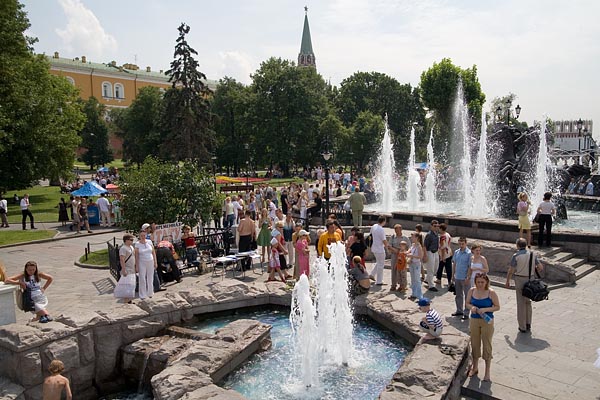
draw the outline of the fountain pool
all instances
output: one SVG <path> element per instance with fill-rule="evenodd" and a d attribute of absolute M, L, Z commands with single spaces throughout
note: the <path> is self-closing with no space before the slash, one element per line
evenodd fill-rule
<path fill-rule="evenodd" d="M 299 364 L 295 363 L 295 357 L 288 309 L 282 307 L 267 310 L 239 311 L 234 315 L 216 317 L 198 322 L 187 327 L 207 333 L 214 333 L 217 329 L 238 318 L 254 319 L 272 325 L 271 335 L 273 346 L 271 350 L 252 356 L 248 362 L 228 376 L 220 383 L 222 387 L 235 390 L 251 400 L 278 399 L 328 399 L 375 398 L 384 390 L 410 350 L 410 346 L 391 332 L 367 318 L 355 317 L 353 342 L 355 347 L 347 367 L 325 366 L 320 370 L 320 383 L 317 387 L 305 388 L 301 383 L 301 373 Z"/>

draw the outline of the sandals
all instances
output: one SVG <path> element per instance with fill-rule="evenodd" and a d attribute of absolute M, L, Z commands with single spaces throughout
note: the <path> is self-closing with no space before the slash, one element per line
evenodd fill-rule
<path fill-rule="evenodd" d="M 453 356 L 457 354 L 457 350 L 453 347 L 448 345 L 440 345 L 440 347 L 439 347 L 442 354 Z"/>
<path fill-rule="evenodd" d="M 264 282 L 273 282 L 278 281 L 274 278 L 269 278 Z"/>
<path fill-rule="evenodd" d="M 476 369 L 470 368 L 469 372 L 468 373 L 468 377 L 470 377 L 478 375 L 478 369 Z"/>

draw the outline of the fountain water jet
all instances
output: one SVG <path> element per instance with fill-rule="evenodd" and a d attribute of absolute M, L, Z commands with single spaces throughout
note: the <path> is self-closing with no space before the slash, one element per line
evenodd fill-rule
<path fill-rule="evenodd" d="M 408 177 L 406 187 L 406 195 L 409 209 L 413 210 L 417 209 L 418 202 L 419 198 L 420 184 L 420 177 L 418 173 L 415 168 L 415 130 L 414 125 L 411 127 L 410 140 L 410 153 L 407 168 L 407 175 Z"/>
<path fill-rule="evenodd" d="M 331 257 L 328 263 L 323 257 L 316 260 L 314 271 L 314 283 L 316 292 L 313 304 L 311 300 L 309 283 L 305 275 L 301 277 L 292 294 L 292 310 L 290 316 L 290 320 L 296 341 L 296 353 L 300 359 L 302 382 L 306 387 L 317 385 L 319 380 L 318 372 L 321 367 L 327 365 L 348 365 L 352 355 L 353 345 L 352 339 L 353 327 L 353 316 L 349 301 L 345 245 L 341 243 L 334 243 L 329 246 Z"/>
<path fill-rule="evenodd" d="M 431 128 L 429 141 L 427 147 L 427 161 L 428 167 L 426 179 L 425 184 L 425 199 L 426 205 L 428 210 L 435 212 L 438 210 L 436 198 L 436 174 L 434 153 L 433 144 L 433 128 Z"/>
<path fill-rule="evenodd" d="M 492 214 L 494 206 L 492 198 L 491 187 L 488 171 L 487 138 L 487 125 L 483 116 L 481 124 L 481 131 L 478 155 L 474 178 L 475 182 L 474 195 L 472 196 L 473 202 L 471 210 L 472 210 L 473 215 L 482 216 L 486 216 Z"/>
<path fill-rule="evenodd" d="M 534 184 L 533 186 L 528 188 L 530 195 L 529 197 L 532 205 L 534 208 L 533 213 L 538 205 L 542 202 L 544 193 L 549 190 L 549 179 L 547 171 L 547 165 L 549 162 L 547 147 L 546 132 L 546 115 L 544 115 L 540 124 L 539 150 L 538 148 L 535 176 L 531 180 Z"/>
<path fill-rule="evenodd" d="M 391 211 L 397 202 L 398 198 L 397 193 L 397 181 L 393 148 L 388 123 L 387 115 L 386 113 L 385 120 L 384 137 L 379 152 L 379 156 L 377 164 L 377 169 L 374 176 L 374 182 L 376 191 L 380 194 L 380 202 L 377 208 L 384 211 Z"/>
<path fill-rule="evenodd" d="M 468 199 L 472 196 L 471 162 L 470 134 L 468 110 L 464 95 L 462 80 L 459 78 L 453 109 L 453 119 L 454 123 L 453 150 L 451 156 L 454 160 L 460 160 L 460 178 L 463 194 L 463 204 L 468 203 Z"/>

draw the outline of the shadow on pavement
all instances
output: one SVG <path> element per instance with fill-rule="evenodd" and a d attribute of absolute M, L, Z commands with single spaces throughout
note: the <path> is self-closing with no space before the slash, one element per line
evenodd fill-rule
<path fill-rule="evenodd" d="M 103 278 L 103 279 L 96 281 L 92 282 L 92 283 L 100 295 L 113 293 L 115 286 L 115 284 L 111 278 Z"/>

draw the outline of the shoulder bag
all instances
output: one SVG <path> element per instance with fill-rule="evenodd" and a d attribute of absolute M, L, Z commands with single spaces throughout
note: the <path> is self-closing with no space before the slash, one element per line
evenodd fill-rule
<path fill-rule="evenodd" d="M 522 290 L 522 295 L 527 298 L 535 302 L 544 300 L 548 300 L 549 291 L 546 283 L 542 281 L 537 269 L 535 269 L 535 273 L 538 279 L 531 279 L 532 266 L 533 262 L 533 254 L 531 251 L 530 255 L 529 266 L 529 281 L 525 283 L 525 284 Z"/>

